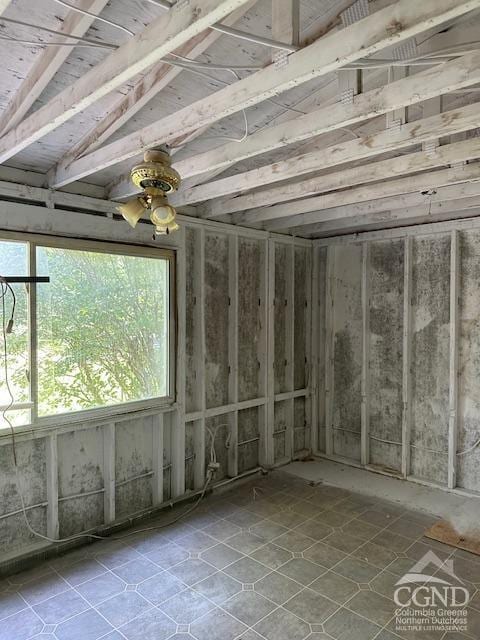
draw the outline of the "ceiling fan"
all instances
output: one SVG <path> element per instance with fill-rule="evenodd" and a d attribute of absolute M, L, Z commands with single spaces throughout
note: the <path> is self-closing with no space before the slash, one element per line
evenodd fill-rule
<path fill-rule="evenodd" d="M 130 178 L 135 186 L 142 191 L 140 195 L 125 203 L 118 205 L 117 209 L 128 223 L 134 228 L 147 209 L 150 213 L 150 219 L 155 228 L 155 235 L 162 235 L 169 234 L 179 229 L 176 219 L 176 210 L 168 203 L 167 194 L 172 193 L 177 190 L 181 182 L 180 174 L 171 167 L 170 155 L 162 150 L 147 150 L 144 154 L 144 162 L 133 167 L 130 174 Z"/>

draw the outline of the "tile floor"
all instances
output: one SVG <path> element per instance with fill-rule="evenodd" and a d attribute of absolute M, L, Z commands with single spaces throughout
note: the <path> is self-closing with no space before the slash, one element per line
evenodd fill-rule
<path fill-rule="evenodd" d="M 169 528 L 135 533 L 123 539 L 97 542 L 0 582 L 0 640 L 332 640 L 396 640 L 400 639 L 455 640 L 480 638 L 480 558 L 422 538 L 422 533 L 435 519 L 392 503 L 324 485 L 311 486 L 303 480 L 278 471 L 265 478 L 256 478 L 219 496 L 210 496 L 191 514 Z M 468 635 L 438 632 L 410 632 L 397 635 L 394 631 L 393 584 L 431 548 L 442 560 L 453 557 L 456 574 L 464 581 L 473 597 L 469 609 Z M 165 523 L 166 514 L 141 527 Z"/>

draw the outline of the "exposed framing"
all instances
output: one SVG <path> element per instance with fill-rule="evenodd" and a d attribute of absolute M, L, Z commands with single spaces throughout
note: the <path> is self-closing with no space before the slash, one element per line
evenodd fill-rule
<path fill-rule="evenodd" d="M 390 239 L 404 239 L 403 303 L 403 346 L 402 399 L 402 446 L 401 473 L 402 477 L 418 484 L 442 489 L 466 496 L 476 496 L 475 492 L 457 486 L 457 443 L 459 423 L 458 406 L 459 344 L 459 306 L 461 246 L 461 231 L 480 230 L 480 218 L 443 222 L 342 236 L 331 238 L 314 240 L 313 245 L 317 252 L 321 246 L 327 250 L 326 294 L 325 308 L 327 323 L 327 337 L 324 345 L 326 357 L 326 387 L 327 417 L 330 367 L 328 365 L 328 358 L 331 351 L 331 339 L 328 334 L 329 306 L 332 300 L 331 285 L 331 273 L 332 257 L 336 246 L 361 242 L 364 260 L 370 243 Z M 410 465 L 411 446 L 410 442 L 412 389 L 411 382 L 412 350 L 412 289 L 413 239 L 432 236 L 450 234 L 450 312 L 449 383 L 448 465 L 448 475 L 444 486 L 435 482 L 412 476 Z M 334 455 L 328 444 L 328 421 L 327 423 L 327 449 L 325 453 L 317 451 L 319 456 L 386 475 L 399 476 L 384 470 L 370 467 L 363 459 L 358 463 Z"/>

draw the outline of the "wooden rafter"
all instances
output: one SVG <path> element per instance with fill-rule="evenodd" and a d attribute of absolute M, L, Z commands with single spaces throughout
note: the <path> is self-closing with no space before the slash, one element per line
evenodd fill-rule
<path fill-rule="evenodd" d="M 415 75 L 358 96 L 353 103 L 329 105 L 270 127 L 251 135 L 240 145 L 236 143 L 228 143 L 207 152 L 189 157 L 174 164 L 176 170 L 186 179 L 206 172 L 222 170 L 241 161 L 305 139 L 310 139 L 321 134 L 338 130 L 385 113 L 400 106 L 407 106 L 469 86 L 480 81 L 480 53 L 472 52 L 448 63 L 437 66 Z M 134 195 L 135 189 L 128 175 L 116 181 L 109 190 L 109 197 L 115 200 Z"/>
<path fill-rule="evenodd" d="M 388 152 L 399 150 L 437 138 L 439 130 L 444 135 L 452 135 L 480 127 L 480 102 L 407 124 L 394 132 L 387 130 L 304 154 L 215 181 L 178 193 L 172 201 L 177 205 L 194 203 L 252 190 L 259 187 L 345 164 Z M 480 68 L 478 74 L 480 79 Z"/>
<path fill-rule="evenodd" d="M 248 2 L 248 0 L 193 0 L 188 3 L 180 3 L 152 22 L 141 32 L 132 38 L 42 107 L 24 120 L 0 139 L 0 162 L 4 162 L 80 113 L 109 93 L 122 86 L 136 75 L 146 70 L 169 53 L 177 49 L 213 24 Z"/>
<path fill-rule="evenodd" d="M 370 192 L 371 196 L 381 196 L 375 199 L 359 201 L 349 204 L 334 206 L 304 214 L 286 216 L 262 222 L 262 226 L 268 229 L 277 231 L 281 229 L 294 228 L 338 220 L 348 217 L 361 216 L 369 214 L 376 215 L 386 211 L 409 208 L 428 204 L 436 204 L 446 201 L 467 198 L 473 196 L 480 196 L 480 165 L 476 163 L 469 167 L 470 171 L 460 172 L 449 169 L 433 172 L 431 176 L 422 173 L 413 180 L 409 177 L 390 182 L 397 183 L 397 189 L 409 190 L 408 192 L 387 197 L 383 196 L 382 185 L 376 185 L 376 189 L 372 187 Z M 425 188 L 425 184 L 453 181 L 462 176 L 465 180 L 469 174 L 477 177 L 475 182 L 454 182 L 450 184 L 440 186 Z M 349 189 L 343 193 L 356 192 L 361 199 L 360 189 Z M 391 185 L 387 183 L 387 188 L 392 189 Z M 417 184 L 417 190 L 413 190 Z"/>
<path fill-rule="evenodd" d="M 124 137 L 75 161 L 66 170 L 60 168 L 51 174 L 50 185 L 56 188 L 138 155 L 145 147 L 166 143 L 210 123 L 214 122 L 301 84 L 334 71 L 362 57 L 367 56 L 472 10 L 480 6 L 480 0 L 425 0 L 419 3 L 414 0 L 401 0 L 394 4 L 346 28 L 342 38 L 337 38 L 335 34 L 322 38 L 311 45 L 289 56 L 289 63 L 280 69 L 272 65 L 217 92 L 173 114 L 134 133 Z"/>
<path fill-rule="evenodd" d="M 83 136 L 60 162 L 58 166 L 68 166 L 75 159 L 88 152 L 92 151 L 103 144 L 128 121 L 132 118 L 179 75 L 183 70 L 160 61 L 141 79 L 137 82 L 125 96 L 121 96 L 102 120 Z M 200 56 L 222 36 L 221 32 L 208 30 L 201 33 L 178 49 L 175 53 L 182 56 L 194 59 Z M 222 24 L 229 26 L 236 22 L 255 4 L 256 0 L 251 0 L 224 19 Z"/>
<path fill-rule="evenodd" d="M 35 102 L 71 53 L 71 48 L 62 46 L 55 47 L 51 46 L 44 49 L 38 56 L 35 62 L 0 118 L 0 132 L 5 133 L 20 123 Z M 93 17 L 85 15 L 73 10 L 69 10 L 62 24 L 61 31 L 64 33 L 81 37 L 86 33 L 94 21 Z M 77 7 L 92 14 L 99 15 L 109 0 L 81 0 Z M 65 42 L 71 42 L 70 39 L 65 38 Z"/>
<path fill-rule="evenodd" d="M 468 165 L 463 165 L 459 168 L 450 168 L 421 173 L 417 175 L 385 181 L 377 184 L 368 184 L 347 189 L 264 208 L 255 209 L 232 215 L 233 219 L 237 224 L 246 225 L 254 224 L 276 229 L 288 228 L 318 222 L 322 211 L 330 210 L 331 216 L 348 208 L 361 214 L 375 209 L 380 200 L 391 203 L 395 200 L 401 202 L 405 194 L 426 195 L 444 186 L 462 184 L 467 185 L 471 182 L 480 181 L 480 163 L 475 163 Z"/>
<path fill-rule="evenodd" d="M 354 232 L 357 227 L 363 231 L 378 228 L 386 228 L 452 219 L 468 217 L 478 217 L 480 213 L 480 196 L 434 203 L 382 212 L 378 214 L 368 214 L 361 216 L 346 217 L 340 220 L 322 222 L 306 227 L 302 227 L 298 230 L 303 237 L 339 234 Z"/>
<path fill-rule="evenodd" d="M 424 151 L 413 153 L 390 159 L 373 162 L 364 165 L 310 178 L 300 181 L 255 192 L 229 199 L 219 199 L 204 206 L 201 212 L 202 216 L 214 219 L 222 219 L 232 213 L 253 209 L 313 195 L 344 189 L 350 186 L 376 182 L 445 166 L 474 159 L 480 158 L 480 137 L 439 147 L 433 154 Z M 257 220 L 262 218 L 258 215 Z"/>
<path fill-rule="evenodd" d="M 480 82 L 480 53 L 473 52 L 443 65 L 434 67 L 392 84 L 359 95 L 353 103 L 329 105 L 251 135 L 242 144 L 228 143 L 210 151 L 187 158 L 175 164 L 176 169 L 186 178 L 220 168 L 226 168 L 246 159 L 252 158 L 275 149 L 342 128 L 385 113 L 399 106 L 407 106 Z"/>
<path fill-rule="evenodd" d="M 307 46 L 319 38 L 324 36 L 329 32 L 338 31 L 342 24 L 341 16 L 343 11 L 352 5 L 357 0 L 340 0 L 335 5 L 335 14 L 330 10 L 323 16 L 314 20 L 313 24 L 308 27 L 301 33 L 300 42 L 300 47 Z M 130 172 L 118 177 L 106 188 L 106 192 L 112 199 L 121 199 L 133 196 L 137 192 L 130 179 Z M 192 174 L 188 181 L 188 186 L 191 187 L 212 180 L 227 167 L 219 166 L 210 171 L 208 170 L 203 173 Z M 322 89 L 314 90 L 294 104 L 293 107 L 308 113 L 315 109 L 317 104 L 316 99 Z M 182 138 L 175 140 L 171 143 L 173 156 L 176 152 L 175 147 L 187 144 L 204 133 L 209 127 L 205 126 Z M 273 119 L 274 123 L 280 122 L 293 124 L 298 117 L 296 111 L 292 111 L 286 106 L 284 111 Z M 239 151 L 238 143 L 227 143 L 235 148 L 234 154 Z M 251 134 L 242 145 L 242 149 L 253 136 Z M 269 128 L 273 128 L 275 124 L 270 121 Z M 272 0 L 272 12 L 276 2 Z M 197 154 L 197 158 L 204 154 Z M 182 174 L 185 180 L 186 174 Z M 285 130 L 288 131 L 288 124 Z M 295 114 L 293 119 L 291 114 Z M 266 128 L 262 127 L 262 132 Z M 253 135 L 258 135 L 259 131 Z"/>

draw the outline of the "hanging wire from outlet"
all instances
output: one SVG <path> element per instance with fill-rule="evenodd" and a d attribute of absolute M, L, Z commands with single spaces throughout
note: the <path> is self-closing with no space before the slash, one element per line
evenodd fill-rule
<path fill-rule="evenodd" d="M 16 303 L 16 296 L 14 290 L 4 277 L 0 275 L 2 319 L 3 364 L 5 381 L 9 401 L 2 411 L 2 418 L 8 426 L 12 436 L 12 450 L 17 490 L 20 499 L 23 518 L 25 524 L 30 533 L 36 537 L 51 543 L 63 543 L 70 542 L 80 539 L 109 540 L 122 540 L 137 534 L 161 529 L 171 526 L 196 510 L 203 499 L 219 465 L 217 461 L 215 447 L 215 438 L 219 428 L 226 425 L 217 425 L 213 432 L 208 429 L 211 438 L 210 447 L 210 461 L 207 467 L 205 483 L 197 500 L 187 509 L 173 519 L 163 524 L 133 530 L 120 536 L 105 536 L 89 533 L 82 533 L 64 538 L 52 538 L 42 534 L 34 529 L 29 522 L 19 470 L 15 429 L 7 414 L 14 405 L 15 399 L 10 383 L 8 367 L 8 340 L 7 335 L 13 331 Z M 10 317 L 7 323 L 6 297 L 9 292 L 12 297 L 12 309 Z"/>

